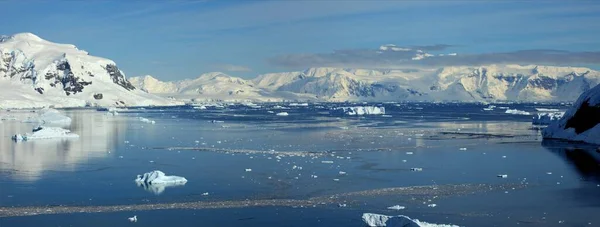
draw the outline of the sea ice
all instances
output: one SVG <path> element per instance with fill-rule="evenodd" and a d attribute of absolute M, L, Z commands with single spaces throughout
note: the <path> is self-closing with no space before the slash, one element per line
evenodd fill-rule
<path fill-rule="evenodd" d="M 35 140 L 40 139 L 44 139 L 67 138 L 77 138 L 80 136 L 73 133 L 69 130 L 57 127 L 48 127 L 44 126 L 42 127 L 38 127 L 34 129 L 32 133 L 27 133 L 23 135 L 21 134 L 17 134 L 12 137 L 13 140 L 18 141 Z"/>
<path fill-rule="evenodd" d="M 437 224 L 422 222 L 417 219 L 412 219 L 407 216 L 402 215 L 394 216 L 390 216 L 378 214 L 370 213 L 365 213 L 362 215 L 362 219 L 368 226 L 375 227 L 457 227 L 459 226 L 448 224 Z"/>
<path fill-rule="evenodd" d="M 332 112 L 333 113 L 349 115 L 384 115 L 385 113 L 385 107 L 369 106 L 356 106 L 352 107 L 338 107 L 333 109 Z"/>
<path fill-rule="evenodd" d="M 183 177 L 177 176 L 169 176 L 165 175 L 162 171 L 156 170 L 153 171 L 145 173 L 142 175 L 138 175 L 135 181 L 138 182 L 142 182 L 148 184 L 185 184 L 187 181 L 187 179 Z"/>
<path fill-rule="evenodd" d="M 155 124 L 155 121 L 154 120 L 150 120 L 146 118 L 140 117 L 139 116 L 139 120 L 142 122 L 151 124 Z"/>
<path fill-rule="evenodd" d="M 395 210 L 402 210 L 406 208 L 404 206 L 396 205 L 394 206 L 389 207 L 386 209 Z"/>
<path fill-rule="evenodd" d="M 504 112 L 507 114 L 520 115 L 531 115 L 531 113 L 524 111 L 513 109 L 508 109 Z"/>
<path fill-rule="evenodd" d="M 532 120 L 532 124 L 535 125 L 550 125 L 552 122 L 560 120 L 563 117 L 564 113 L 565 112 L 551 112 L 549 113 L 538 113 L 536 117 L 535 115 Z"/>

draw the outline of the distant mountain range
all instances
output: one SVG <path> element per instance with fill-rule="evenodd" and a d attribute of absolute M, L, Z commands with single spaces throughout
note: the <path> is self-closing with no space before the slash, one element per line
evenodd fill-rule
<path fill-rule="evenodd" d="M 197 78 L 170 82 L 159 81 L 151 76 L 135 77 L 128 80 L 113 60 L 92 56 L 72 45 L 49 42 L 31 33 L 22 33 L 10 36 L 0 36 L 0 108 L 28 108 L 50 106 L 61 107 L 174 105 L 184 103 L 172 99 L 203 101 L 387 101 L 456 101 L 469 102 L 518 101 L 574 101 L 579 95 L 600 83 L 600 72 L 587 68 L 526 65 L 496 65 L 384 70 L 333 68 L 312 68 L 302 71 L 263 74 L 248 80 L 217 72 L 203 74 Z"/>
<path fill-rule="evenodd" d="M 502 65 L 488 65 L 475 67 L 451 67 L 424 69 L 382 70 L 331 68 L 312 68 L 304 71 L 262 74 L 251 80 L 246 80 L 219 72 L 203 74 L 198 79 L 172 82 L 159 81 L 151 76 L 135 77 L 130 79 L 133 85 L 150 93 L 188 99 L 234 101 L 244 100 L 265 101 L 299 100 L 330 101 L 455 101 L 468 102 L 519 101 L 527 102 L 540 101 L 573 101 L 582 93 L 600 83 L 600 72 L 587 68 L 573 67 Z"/>
<path fill-rule="evenodd" d="M 80 50 L 73 45 L 52 43 L 30 33 L 21 33 L 10 36 L 0 36 L 0 108 L 31 108 L 48 106 L 63 107 L 104 106 L 137 106 L 160 105 L 172 105 L 181 103 L 147 93 L 135 88 L 125 77 L 123 73 L 112 60 L 89 55 L 86 51 Z"/>

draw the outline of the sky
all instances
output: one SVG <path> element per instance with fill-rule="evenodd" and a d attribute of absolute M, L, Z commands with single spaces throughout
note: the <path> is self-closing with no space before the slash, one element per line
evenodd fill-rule
<path fill-rule="evenodd" d="M 3 18 L 0 22 L 0 34 L 9 35 L 22 32 L 30 32 L 52 42 L 73 44 L 93 55 L 113 59 L 128 77 L 150 75 L 162 80 L 177 80 L 196 77 L 207 72 L 219 71 L 244 78 L 251 78 L 264 73 L 301 70 L 310 67 L 350 67 L 373 68 L 432 67 L 459 65 L 497 64 L 538 64 L 584 66 L 599 69 L 600 62 L 600 1 L 489 1 L 481 0 L 459 1 L 399 1 L 335 0 L 207 1 L 113 1 L 107 0 L 73 1 L 32 0 L 22 1 L 0 0 Z M 434 56 L 413 60 L 426 53 Z"/>

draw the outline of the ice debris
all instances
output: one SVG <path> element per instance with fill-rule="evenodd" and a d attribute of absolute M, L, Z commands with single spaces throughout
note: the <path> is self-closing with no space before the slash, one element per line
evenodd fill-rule
<path fill-rule="evenodd" d="M 395 210 L 402 210 L 406 208 L 406 207 L 398 205 L 394 205 L 394 206 L 389 207 L 386 209 Z"/>
<path fill-rule="evenodd" d="M 288 116 L 290 115 L 286 112 L 281 112 L 276 114 L 278 116 Z"/>
<path fill-rule="evenodd" d="M 42 139 L 46 139 L 67 138 L 77 138 L 80 136 L 73 133 L 69 130 L 57 127 L 51 127 L 41 126 L 32 130 L 32 133 L 27 133 L 23 135 L 21 134 L 17 134 L 12 137 L 13 140 L 18 141 L 22 141 Z"/>
<path fill-rule="evenodd" d="M 535 125 L 549 125 L 553 122 L 560 120 L 563 117 L 564 113 L 565 112 L 551 112 L 549 113 L 538 113 L 536 117 L 535 115 L 532 120 L 532 124 Z"/>
<path fill-rule="evenodd" d="M 154 120 L 150 120 L 146 118 L 140 117 L 139 116 L 139 120 L 142 122 L 151 124 L 155 124 L 156 122 Z"/>
<path fill-rule="evenodd" d="M 402 215 L 394 216 L 390 216 L 378 214 L 370 213 L 365 213 L 362 215 L 362 219 L 368 226 L 375 227 L 457 227 L 459 226 L 448 224 L 437 224 L 422 222 L 417 219 L 412 219 L 407 216 Z"/>
<path fill-rule="evenodd" d="M 348 115 L 381 115 L 385 114 L 385 107 L 369 106 L 355 106 L 353 107 L 339 107 L 332 109 L 332 113 Z"/>

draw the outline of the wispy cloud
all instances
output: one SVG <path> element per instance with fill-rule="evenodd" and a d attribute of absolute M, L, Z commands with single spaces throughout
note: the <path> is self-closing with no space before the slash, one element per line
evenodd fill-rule
<path fill-rule="evenodd" d="M 575 52 L 571 51 L 555 50 L 523 50 L 508 52 L 485 53 L 475 54 L 439 53 L 431 54 L 424 50 L 437 51 L 444 50 L 452 45 L 443 44 L 424 46 L 401 47 L 389 44 L 381 46 L 379 49 L 359 49 L 337 50 L 331 53 L 288 54 L 278 56 L 268 59 L 268 62 L 275 66 L 293 68 L 324 67 L 350 67 L 373 68 L 391 68 L 411 66 L 424 66 L 431 67 L 454 66 L 482 65 L 491 64 L 536 64 L 567 65 L 600 64 L 600 51 Z"/>
<path fill-rule="evenodd" d="M 221 64 L 223 65 L 218 65 L 218 68 L 221 70 L 231 72 L 250 72 L 253 70 L 250 68 L 245 66 L 229 64 Z"/>

